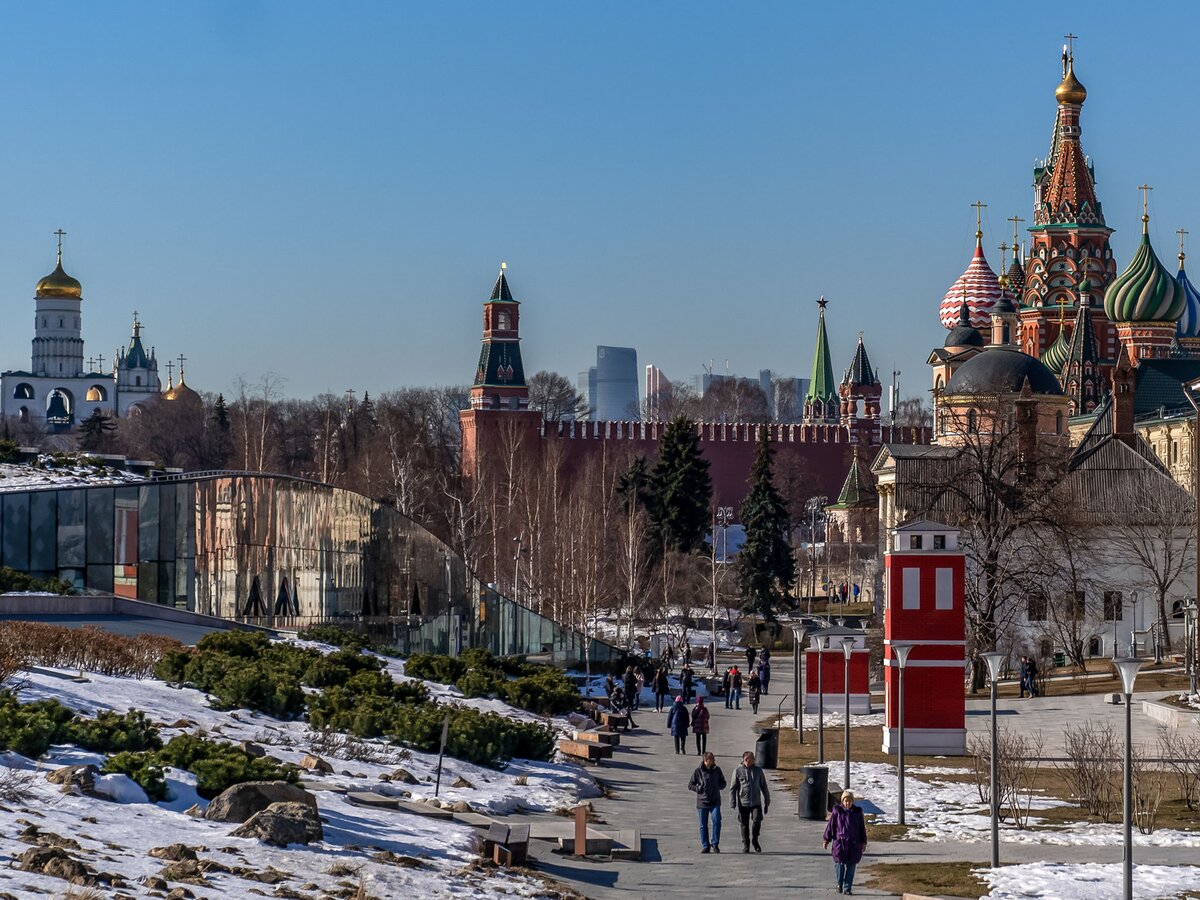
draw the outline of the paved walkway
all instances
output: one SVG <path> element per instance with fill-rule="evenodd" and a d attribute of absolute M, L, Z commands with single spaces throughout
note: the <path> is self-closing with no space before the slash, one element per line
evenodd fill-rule
<path fill-rule="evenodd" d="M 592 801 L 598 814 L 613 829 L 639 827 L 643 840 L 643 862 L 580 861 L 550 850 L 542 841 L 531 846 L 540 870 L 592 898 L 688 898 L 729 900 L 732 891 L 746 891 L 755 898 L 835 897 L 831 859 L 820 845 L 824 823 L 798 819 L 795 796 L 784 789 L 771 772 L 772 807 L 763 824 L 762 853 L 743 855 L 736 817 L 726 804 L 723 810 L 722 854 L 701 855 L 694 796 L 685 787 L 698 760 L 691 735 L 689 756 L 677 756 L 663 715 L 650 708 L 635 716 L 641 727 L 624 736 L 612 760 L 593 771 L 612 789 L 612 796 Z M 1123 727 L 1123 709 L 1106 705 L 1099 695 L 1000 701 L 1002 721 L 1045 732 L 1048 738 L 1045 752 L 1053 755 L 1065 721 L 1111 716 L 1115 727 Z M 743 711 L 726 711 L 720 697 L 711 706 L 711 731 L 708 744 L 728 778 L 744 750 L 753 749 L 755 720 L 775 710 L 784 691 L 791 689 L 791 659 L 780 655 L 774 663 L 776 692 L 763 698 L 758 718 L 743 703 Z M 890 842 L 872 843 L 854 894 L 867 897 L 891 897 L 872 889 L 864 872 L 872 861 L 918 862 L 971 861 L 987 866 L 989 844 Z M 1008 844 L 1002 836 L 1002 861 L 1120 862 L 1120 847 Z M 1137 848 L 1137 863 L 1178 864 L 1195 851 L 1165 848 Z M 968 701 L 968 729 L 987 729 L 987 701 Z M 1157 726 L 1142 714 L 1139 703 L 1134 708 L 1135 740 L 1152 740 Z M 789 723 L 793 697 L 782 706 Z"/>
<path fill-rule="evenodd" d="M 590 898 L 694 898 L 698 900 L 746 896 L 762 900 L 802 897 L 837 897 L 830 855 L 820 846 L 824 823 L 798 819 L 795 800 L 772 776 L 772 804 L 762 828 L 762 853 L 743 854 L 736 814 L 724 803 L 721 854 L 701 855 L 694 795 L 685 788 L 698 760 L 692 735 L 687 756 L 675 755 L 664 713 L 655 713 L 652 706 L 637 713 L 638 728 L 625 737 L 613 757 L 594 772 L 612 788 L 613 796 L 592 801 L 599 816 L 613 828 L 640 827 L 645 852 L 643 862 L 582 862 L 551 851 L 542 841 L 531 846 L 540 871 L 563 881 Z M 728 779 L 744 751 L 753 749 L 755 717 L 744 701 L 742 711 L 727 711 L 719 698 L 711 706 L 711 728 L 708 745 Z M 861 882 L 854 894 L 866 897 L 887 897 Z M 766 696 L 760 714 L 777 707 L 781 696 Z M 872 846 L 884 854 L 892 852 L 886 843 Z M 790 660 L 778 670 L 790 672 Z M 781 692 L 791 686 L 777 685 Z"/>

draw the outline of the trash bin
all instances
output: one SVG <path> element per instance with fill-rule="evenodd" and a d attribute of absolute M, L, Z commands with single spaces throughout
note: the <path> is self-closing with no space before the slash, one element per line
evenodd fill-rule
<path fill-rule="evenodd" d="M 801 768 L 801 780 L 798 791 L 798 816 L 803 819 L 823 821 L 828 814 L 828 768 L 824 766 L 806 766 Z"/>
<path fill-rule="evenodd" d="M 777 767 L 779 730 L 775 728 L 763 728 L 755 744 L 755 764 L 764 769 L 773 769 Z"/>

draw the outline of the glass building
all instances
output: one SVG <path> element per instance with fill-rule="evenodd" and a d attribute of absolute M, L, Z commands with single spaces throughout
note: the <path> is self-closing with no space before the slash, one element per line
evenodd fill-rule
<path fill-rule="evenodd" d="M 65 579 L 81 592 L 107 593 L 278 629 L 330 622 L 364 629 L 406 651 L 455 653 L 468 646 L 482 646 L 500 655 L 523 655 L 567 665 L 605 662 L 621 656 L 615 648 L 565 628 L 481 585 L 459 556 L 426 529 L 389 506 L 359 494 L 320 483 L 269 474 L 229 473 L 204 476 L 170 476 L 132 484 L 72 486 L 0 491 L 0 564 L 32 575 Z"/>

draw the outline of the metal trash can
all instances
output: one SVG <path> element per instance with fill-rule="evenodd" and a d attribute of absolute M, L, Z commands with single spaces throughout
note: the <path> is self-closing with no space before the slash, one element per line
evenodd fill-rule
<path fill-rule="evenodd" d="M 763 728 L 755 743 L 755 764 L 764 769 L 773 769 L 777 768 L 779 731 L 777 728 Z"/>
<path fill-rule="evenodd" d="M 823 821 L 827 818 L 829 800 L 828 793 L 828 768 L 824 766 L 806 766 L 801 768 L 801 780 L 798 791 L 798 816 L 803 819 Z"/>

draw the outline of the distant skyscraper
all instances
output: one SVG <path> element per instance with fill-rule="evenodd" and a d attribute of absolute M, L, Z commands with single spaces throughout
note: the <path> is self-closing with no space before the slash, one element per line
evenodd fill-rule
<path fill-rule="evenodd" d="M 659 368 L 653 365 L 646 365 L 645 372 L 644 395 L 646 403 L 644 418 L 648 421 L 660 421 L 664 407 L 669 407 L 672 394 L 672 385 Z"/>
<path fill-rule="evenodd" d="M 592 419 L 601 421 L 639 419 L 638 373 L 636 348 L 597 346 L 596 365 L 586 372 L 587 399 Z M 582 393 L 585 375 L 581 373 L 580 388 Z"/>

